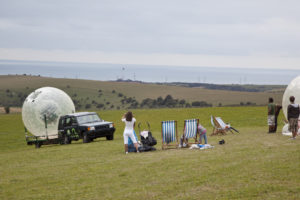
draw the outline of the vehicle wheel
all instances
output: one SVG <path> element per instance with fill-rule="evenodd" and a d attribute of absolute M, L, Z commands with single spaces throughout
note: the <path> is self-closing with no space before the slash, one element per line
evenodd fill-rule
<path fill-rule="evenodd" d="M 106 136 L 106 139 L 109 140 L 113 140 L 114 139 L 114 135 L 113 134 L 111 135 Z"/>
<path fill-rule="evenodd" d="M 41 143 L 40 142 L 36 142 L 38 143 L 35 143 L 35 148 L 40 148 L 41 147 Z"/>
<path fill-rule="evenodd" d="M 84 132 L 83 135 L 83 143 L 89 143 L 90 142 L 90 138 L 88 136 L 87 132 Z"/>
<path fill-rule="evenodd" d="M 64 144 L 70 144 L 70 140 L 68 136 L 66 135 L 64 135 Z"/>

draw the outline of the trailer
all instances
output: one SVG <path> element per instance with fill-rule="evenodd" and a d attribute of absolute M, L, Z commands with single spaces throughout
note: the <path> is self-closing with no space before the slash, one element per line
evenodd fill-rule
<path fill-rule="evenodd" d="M 36 136 L 32 134 L 30 135 L 29 135 L 27 130 L 25 126 L 24 130 L 25 128 L 25 137 L 27 145 L 35 145 L 35 148 L 39 148 L 43 145 L 56 144 L 63 144 L 62 138 L 57 134 L 53 135 L 48 135 L 48 131 L 47 130 L 48 126 L 47 125 L 47 120 L 48 122 L 46 115 L 44 115 L 45 131 L 45 135 L 40 136 Z"/>

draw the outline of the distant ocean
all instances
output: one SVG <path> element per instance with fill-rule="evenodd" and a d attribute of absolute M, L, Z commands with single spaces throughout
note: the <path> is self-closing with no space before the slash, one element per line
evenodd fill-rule
<path fill-rule="evenodd" d="M 202 83 L 225 84 L 256 84 L 279 85 L 286 85 L 294 78 L 300 75 L 300 70 L 264 69 L 243 69 L 235 68 L 213 67 L 187 67 L 138 65 L 106 64 L 75 63 L 55 62 L 20 61 L 0 60 L 0 75 L 17 74 L 37 75 L 60 78 L 86 79 L 108 81 L 106 80 L 128 79 L 146 82 L 187 82 Z"/>

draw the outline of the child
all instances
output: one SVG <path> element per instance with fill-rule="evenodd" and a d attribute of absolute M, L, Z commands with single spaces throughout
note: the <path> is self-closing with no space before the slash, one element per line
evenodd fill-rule
<path fill-rule="evenodd" d="M 136 149 L 133 142 L 129 136 L 128 138 L 128 152 L 136 152 Z M 134 136 L 137 142 L 138 143 L 139 143 L 138 139 L 136 135 L 135 131 L 133 131 Z"/>
<path fill-rule="evenodd" d="M 206 132 L 207 132 L 205 128 L 200 124 L 198 126 L 198 131 L 200 136 L 199 139 L 199 144 L 203 143 L 202 142 L 202 138 L 204 138 L 205 144 L 207 144 L 207 139 Z"/>

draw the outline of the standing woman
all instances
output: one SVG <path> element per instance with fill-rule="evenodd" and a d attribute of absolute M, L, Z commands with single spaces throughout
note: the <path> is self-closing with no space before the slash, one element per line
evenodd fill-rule
<path fill-rule="evenodd" d="M 292 138 L 290 139 L 295 139 L 298 131 L 298 120 L 300 112 L 299 104 L 295 104 L 295 98 L 296 97 L 292 96 L 290 98 L 290 103 L 287 109 L 287 112 L 289 124 L 289 131 L 293 132 L 292 133 Z"/>
<path fill-rule="evenodd" d="M 125 151 L 126 154 L 128 154 L 128 138 L 130 138 L 133 142 L 137 152 L 139 152 L 138 149 L 138 145 L 135 137 L 133 132 L 134 130 L 136 120 L 133 116 L 132 112 L 128 111 L 127 113 L 123 115 L 122 120 L 125 123 L 125 127 L 123 135 L 124 139 Z"/>

